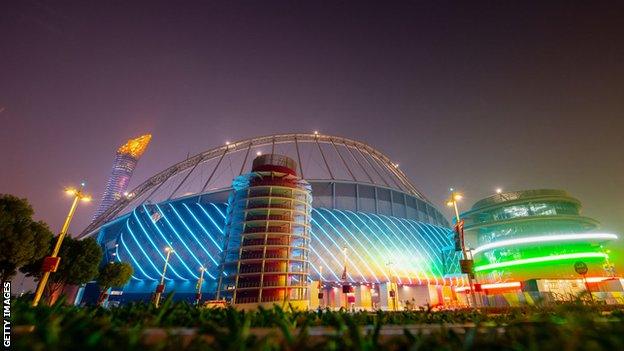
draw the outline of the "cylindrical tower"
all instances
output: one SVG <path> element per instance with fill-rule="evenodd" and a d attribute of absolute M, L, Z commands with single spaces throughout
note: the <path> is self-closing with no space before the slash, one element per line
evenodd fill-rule
<path fill-rule="evenodd" d="M 253 162 L 252 172 L 238 177 L 233 181 L 233 190 L 229 198 L 224 253 L 219 280 L 219 296 L 230 300 L 236 307 L 253 307 L 258 305 L 291 304 L 296 308 L 307 308 L 308 304 L 307 288 L 309 272 L 310 217 L 312 197 L 309 184 L 297 176 L 295 161 L 287 157 L 274 154 L 258 156 Z"/>

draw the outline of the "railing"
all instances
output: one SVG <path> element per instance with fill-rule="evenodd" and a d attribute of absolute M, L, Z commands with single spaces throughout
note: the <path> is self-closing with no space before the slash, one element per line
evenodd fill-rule
<path fill-rule="evenodd" d="M 283 215 L 248 215 L 245 220 L 247 221 L 262 220 L 277 220 L 288 221 L 292 221 L 292 217 L 291 216 Z"/>
<path fill-rule="evenodd" d="M 262 257 L 262 252 L 246 252 L 241 255 L 241 259 L 261 259 Z"/>
<path fill-rule="evenodd" d="M 265 256 L 265 258 L 273 258 L 282 259 L 286 259 L 288 258 L 287 255 L 283 254 L 273 253 L 266 253 Z"/>
<path fill-rule="evenodd" d="M 258 281 L 248 282 L 240 282 L 239 280 L 238 287 L 239 288 L 250 288 L 259 287 L 260 285 Z"/>
<path fill-rule="evenodd" d="M 273 238 L 267 238 L 267 240 L 266 244 L 269 245 L 289 245 L 289 242 L 286 240 L 277 239 Z"/>
<path fill-rule="evenodd" d="M 264 239 L 246 239 L 248 240 L 244 240 L 242 246 L 251 246 L 264 245 Z"/>
<path fill-rule="evenodd" d="M 285 299 L 283 297 L 275 296 L 263 296 L 262 298 L 262 302 L 270 302 L 281 301 Z"/>
<path fill-rule="evenodd" d="M 268 287 L 283 286 L 285 283 L 278 281 L 264 281 L 263 283 L 263 287 Z"/>
<path fill-rule="evenodd" d="M 239 304 L 248 303 L 257 303 L 258 301 L 258 297 L 237 297 L 236 299 L 236 303 L 241 303 Z"/>
<path fill-rule="evenodd" d="M 293 188 L 297 188 L 298 186 L 297 181 L 293 180 L 274 179 L 255 178 L 250 182 L 250 186 L 280 186 Z"/>
<path fill-rule="evenodd" d="M 269 232 L 270 233 L 286 233 L 290 232 L 289 228 L 282 227 L 276 226 L 271 226 L 267 227 L 247 227 L 243 232 L 244 234 L 255 233 Z"/>
<path fill-rule="evenodd" d="M 247 206 L 247 209 L 264 208 L 268 208 L 287 209 L 294 209 L 294 205 L 286 204 L 251 204 Z"/>
<path fill-rule="evenodd" d="M 261 271 L 261 267 L 242 267 L 240 270 L 240 274 L 253 273 L 260 273 Z"/>

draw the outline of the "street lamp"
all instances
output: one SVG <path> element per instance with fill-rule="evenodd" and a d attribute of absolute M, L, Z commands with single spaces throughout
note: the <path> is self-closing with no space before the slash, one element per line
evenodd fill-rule
<path fill-rule="evenodd" d="M 59 266 L 60 260 L 58 256 L 63 240 L 67 233 L 70 224 L 77 207 L 79 201 L 87 202 L 91 201 L 91 196 L 82 192 L 85 186 L 85 182 L 82 182 L 79 188 L 65 188 L 66 195 L 67 194 L 74 197 L 71 207 L 60 232 L 51 255 L 44 258 L 42 267 L 43 275 L 38 284 L 32 304 L 33 307 L 37 306 L 42 296 L 51 272 L 55 272 Z"/>
<path fill-rule="evenodd" d="M 203 276 L 206 269 L 202 266 L 200 266 L 200 276 L 198 280 L 197 287 L 196 300 L 196 304 L 198 307 L 201 301 L 202 294 Z"/>
<path fill-rule="evenodd" d="M 463 198 L 463 195 L 452 188 L 450 189 L 451 193 L 449 198 L 447 201 L 447 206 L 454 208 L 456 219 L 455 230 L 456 228 L 456 233 L 459 237 L 459 241 L 463 257 L 460 263 L 462 273 L 466 273 L 468 275 L 468 279 L 470 288 L 470 294 L 473 305 L 476 307 L 476 299 L 474 293 L 474 289 L 472 267 L 473 262 L 471 257 L 470 259 L 465 244 L 463 228 L 463 222 L 460 218 L 458 207 L 457 203 Z"/>
<path fill-rule="evenodd" d="M 347 279 L 347 264 L 348 260 L 347 253 L 347 248 L 343 246 L 342 251 L 344 259 L 344 266 L 342 276 L 343 283 L 342 288 L 344 296 L 345 302 L 345 308 L 348 312 L 349 307 L 348 296 L 349 291 L 350 293 L 351 286 L 348 284 Z"/>
<path fill-rule="evenodd" d="M 390 289 L 389 294 L 392 299 L 393 305 L 393 309 L 396 313 L 397 309 L 397 299 L 398 289 L 395 289 L 394 286 L 392 279 L 391 267 L 392 267 L 394 263 L 392 261 L 388 261 L 386 264 L 387 269 L 388 267 L 388 271 L 390 274 Z"/>
<path fill-rule="evenodd" d="M 165 248 L 166 256 L 165 262 L 162 273 L 160 283 L 157 287 L 156 290 L 154 300 L 155 307 L 159 307 L 159 304 L 161 296 L 164 291 L 165 286 L 164 284 L 166 271 L 167 269 L 171 253 L 175 252 L 171 246 L 169 246 Z"/>

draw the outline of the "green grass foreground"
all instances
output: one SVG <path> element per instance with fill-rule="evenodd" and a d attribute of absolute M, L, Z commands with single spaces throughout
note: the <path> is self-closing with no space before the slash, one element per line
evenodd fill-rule
<path fill-rule="evenodd" d="M 231 309 L 205 309 L 167 299 L 158 310 L 149 304 L 133 304 L 112 308 L 66 306 L 59 302 L 55 305 L 32 308 L 26 300 L 15 300 L 12 307 L 13 321 L 12 347 L 16 350 L 295 350 L 503 350 L 624 350 L 624 310 L 616 307 L 606 311 L 605 306 L 589 305 L 578 302 L 546 307 L 535 306 L 484 312 L 469 310 L 446 311 L 358 312 L 353 313 L 324 311 L 287 311 L 277 308 L 242 312 Z"/>

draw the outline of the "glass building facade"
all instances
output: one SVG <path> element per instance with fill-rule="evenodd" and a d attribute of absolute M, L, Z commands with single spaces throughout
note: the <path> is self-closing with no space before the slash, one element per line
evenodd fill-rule
<path fill-rule="evenodd" d="M 599 232 L 599 222 L 580 214 L 581 202 L 560 190 L 541 189 L 498 194 L 475 203 L 471 209 L 460 216 L 465 222 L 465 232 L 473 251 L 476 273 L 494 280 L 521 280 L 535 278 L 569 278 L 575 274 L 573 266 L 576 261 L 590 262 L 591 274 L 604 275 L 602 264 L 609 258 L 602 245 L 611 240 L 618 239 L 615 234 Z"/>

